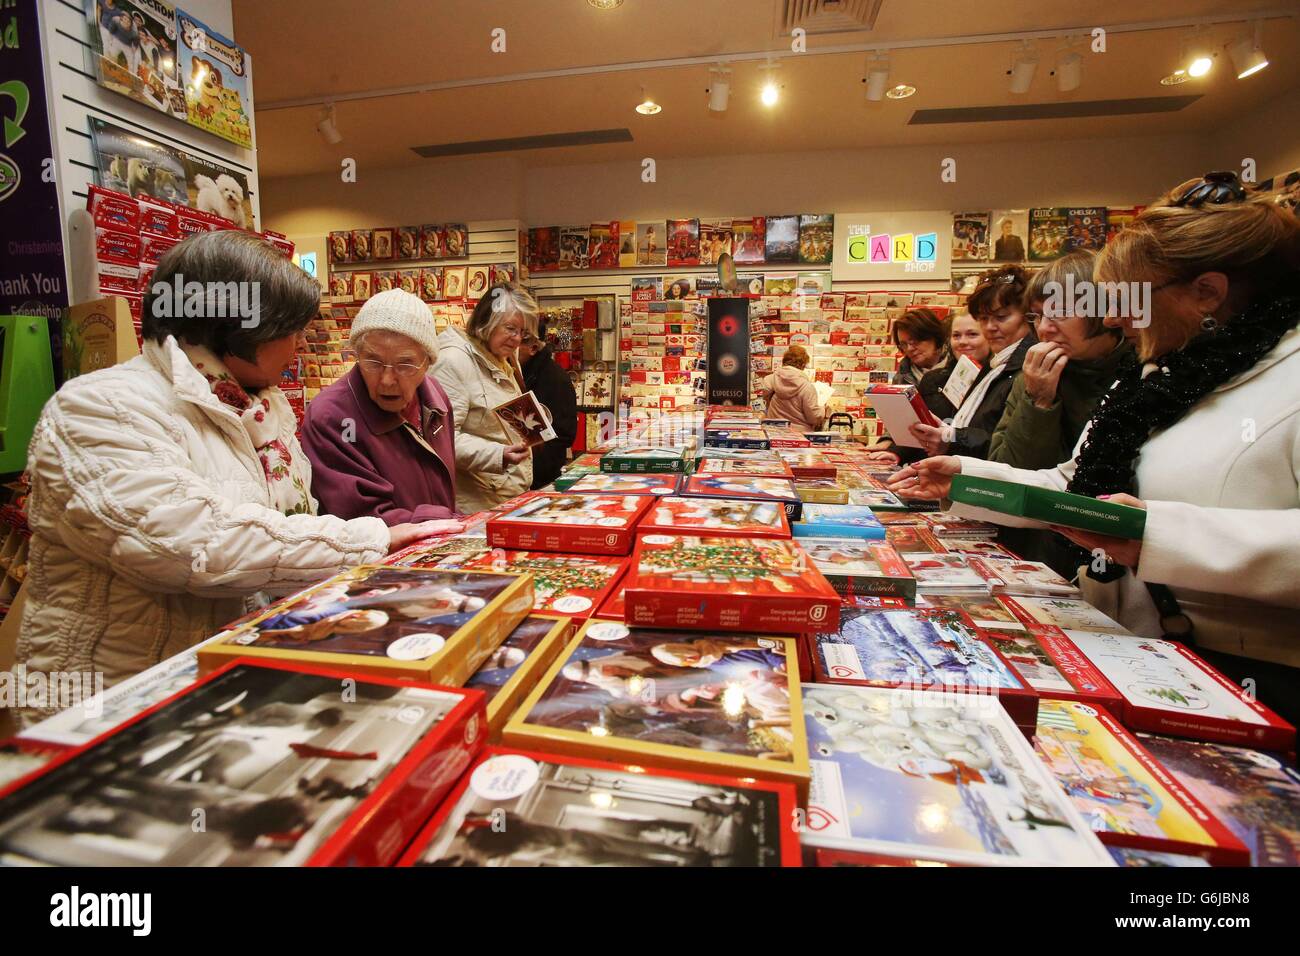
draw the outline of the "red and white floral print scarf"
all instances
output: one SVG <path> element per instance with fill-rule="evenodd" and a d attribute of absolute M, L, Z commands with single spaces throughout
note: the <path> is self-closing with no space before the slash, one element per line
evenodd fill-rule
<path fill-rule="evenodd" d="M 194 367 L 207 381 L 214 395 L 224 404 L 236 412 L 257 453 L 265 475 L 273 507 L 286 514 L 313 513 L 312 501 L 301 469 L 287 443 L 280 439 L 282 429 L 278 414 L 267 398 L 250 396 L 210 350 L 185 344 L 182 348 Z"/>

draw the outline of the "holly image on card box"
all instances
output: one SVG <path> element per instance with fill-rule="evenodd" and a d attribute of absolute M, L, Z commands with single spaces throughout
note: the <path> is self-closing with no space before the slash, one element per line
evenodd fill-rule
<path fill-rule="evenodd" d="M 744 771 L 746 775 L 804 785 L 807 779 L 806 749 L 799 705 L 797 663 L 793 643 L 788 639 L 744 633 L 699 634 L 630 627 L 611 621 L 591 621 L 583 627 L 507 725 L 504 734 L 505 743 L 563 753 L 609 758 L 625 757 L 647 766 L 721 771 Z"/>
<path fill-rule="evenodd" d="M 814 684 L 805 687 L 804 710 L 813 773 L 803 845 L 975 864 L 1113 866 L 1108 854 L 1021 734 L 991 696 L 927 695 L 908 690 Z"/>
<path fill-rule="evenodd" d="M 399 865 L 468 867 L 599 866 L 719 867 L 799 865 L 798 839 L 793 827 L 795 799 L 793 787 L 728 777 L 674 772 L 490 747 L 407 851 Z"/>
<path fill-rule="evenodd" d="M 485 726 L 482 694 L 273 662 L 239 662 L 227 666 L 89 744 L 53 761 L 42 774 L 0 793 L 0 857 L 11 863 L 76 866 L 139 866 L 389 865 L 435 807 L 480 747 Z M 350 677 L 352 693 L 339 691 Z"/>
<path fill-rule="evenodd" d="M 524 574 L 532 574 L 534 594 L 534 612 L 580 617 L 588 617 L 606 597 L 614 581 L 622 574 L 627 562 L 627 558 L 615 557 L 494 549 L 472 556 L 459 565 L 462 570 Z"/>
<path fill-rule="evenodd" d="M 838 626 L 840 598 L 801 548 L 789 541 L 763 538 L 678 536 L 648 533 L 639 537 L 625 581 L 625 621 L 634 625 L 702 629 L 739 629 L 799 634 Z"/>

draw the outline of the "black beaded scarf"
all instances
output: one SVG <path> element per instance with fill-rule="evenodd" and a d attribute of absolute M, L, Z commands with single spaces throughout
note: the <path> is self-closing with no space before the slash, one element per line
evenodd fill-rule
<path fill-rule="evenodd" d="M 1075 474 L 1067 490 L 1090 497 L 1119 493 L 1134 494 L 1137 457 L 1152 433 L 1173 426 L 1213 389 L 1255 366 L 1260 359 L 1274 349 L 1285 334 L 1300 325 L 1300 297 L 1280 296 L 1256 302 L 1235 319 L 1198 336 L 1182 348 L 1154 361 L 1160 368 L 1143 379 L 1141 362 L 1135 361 L 1122 370 L 1115 386 L 1103 397 L 1091 421 L 1088 437 L 1079 452 Z M 1101 572 L 1090 576 L 1109 581 L 1123 573 Z M 1088 553 L 1079 548 L 1082 563 L 1088 563 Z"/>

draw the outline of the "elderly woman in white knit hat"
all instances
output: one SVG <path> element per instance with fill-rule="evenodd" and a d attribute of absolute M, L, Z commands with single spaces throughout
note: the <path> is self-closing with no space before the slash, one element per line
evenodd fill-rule
<path fill-rule="evenodd" d="M 313 467 L 312 491 L 323 510 L 341 517 L 378 516 L 389 525 L 456 518 L 454 418 L 446 392 L 427 372 L 438 357 L 437 333 L 429 307 L 411 293 L 396 289 L 376 294 L 363 305 L 352 324 L 350 342 L 358 361 L 346 376 L 323 390 L 310 403 L 300 439 Z M 449 520 L 445 530 L 460 530 L 460 523 Z"/>

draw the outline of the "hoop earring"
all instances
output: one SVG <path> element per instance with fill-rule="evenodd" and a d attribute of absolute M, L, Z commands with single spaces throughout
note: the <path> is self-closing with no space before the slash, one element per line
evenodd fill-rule
<path fill-rule="evenodd" d="M 1202 318 L 1201 325 L 1202 329 L 1207 332 L 1212 331 L 1218 327 L 1218 321 L 1213 315 L 1207 315 Z"/>

